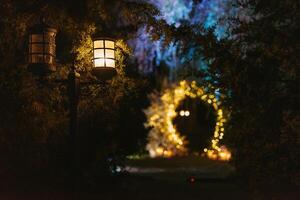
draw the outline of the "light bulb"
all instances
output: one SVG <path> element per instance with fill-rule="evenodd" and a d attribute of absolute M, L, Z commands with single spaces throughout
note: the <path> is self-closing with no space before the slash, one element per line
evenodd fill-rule
<path fill-rule="evenodd" d="M 187 118 L 190 114 L 190 112 L 189 111 L 185 111 L 185 116 L 187 116 Z"/>
<path fill-rule="evenodd" d="M 181 115 L 179 116 L 184 116 L 185 115 L 185 111 L 183 110 L 181 110 L 179 114 Z"/>

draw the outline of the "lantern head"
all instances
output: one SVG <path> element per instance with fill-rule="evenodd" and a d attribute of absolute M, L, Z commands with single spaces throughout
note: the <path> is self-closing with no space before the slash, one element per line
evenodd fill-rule
<path fill-rule="evenodd" d="M 101 80 L 107 80 L 113 77 L 116 73 L 115 64 L 116 66 L 115 53 L 115 40 L 108 38 L 94 38 L 93 43 L 93 65 L 92 74 Z"/>
<path fill-rule="evenodd" d="M 41 23 L 36 25 L 30 29 L 29 36 L 29 43 L 28 64 L 29 62 L 28 69 L 33 73 L 39 75 L 46 75 L 56 70 L 55 61 L 56 54 L 55 51 L 55 39 L 57 31 L 56 29 L 52 28 L 44 23 L 44 20 L 41 20 Z"/>

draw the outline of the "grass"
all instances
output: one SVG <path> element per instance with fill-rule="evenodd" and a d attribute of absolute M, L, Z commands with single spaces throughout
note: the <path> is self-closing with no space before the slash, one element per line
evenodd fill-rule
<path fill-rule="evenodd" d="M 139 175 L 150 176 L 156 178 L 173 180 L 180 179 L 185 179 L 190 176 L 193 176 L 199 179 L 223 179 L 228 178 L 234 174 L 234 168 L 230 164 L 226 162 L 216 161 L 210 160 L 204 157 L 194 156 L 188 156 L 186 157 L 162 158 L 153 158 L 135 159 L 131 159 L 126 161 L 126 168 L 133 174 Z"/>

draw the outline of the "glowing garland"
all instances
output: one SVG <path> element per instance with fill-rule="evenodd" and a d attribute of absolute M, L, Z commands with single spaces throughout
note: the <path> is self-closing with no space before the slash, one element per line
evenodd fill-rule
<path fill-rule="evenodd" d="M 173 88 L 165 90 L 164 94 L 162 96 L 155 94 L 151 96 L 152 104 L 148 109 L 144 111 L 148 119 L 144 126 L 151 128 L 148 138 L 148 143 L 146 147 L 151 157 L 167 157 L 178 156 L 187 154 L 187 146 L 186 148 L 187 141 L 185 137 L 180 135 L 173 123 L 174 118 L 178 115 L 175 109 L 181 104 L 179 103 L 187 97 L 200 99 L 213 107 L 217 115 L 217 118 L 213 136 L 211 140 L 211 146 L 202 150 L 210 159 L 229 160 L 231 156 L 230 152 L 226 148 L 225 146 L 219 146 L 219 142 L 224 138 L 224 125 L 226 121 L 222 107 L 220 102 L 213 93 L 209 93 L 204 87 L 198 87 L 195 81 L 190 83 L 186 81 L 181 81 L 179 85 Z"/>

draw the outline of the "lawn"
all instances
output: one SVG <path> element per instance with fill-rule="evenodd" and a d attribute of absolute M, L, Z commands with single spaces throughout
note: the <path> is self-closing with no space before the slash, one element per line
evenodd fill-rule
<path fill-rule="evenodd" d="M 196 156 L 185 156 L 187 157 L 164 158 L 154 158 L 132 159 L 128 159 L 124 168 L 132 174 L 140 175 L 154 178 L 172 180 L 184 180 L 188 177 L 193 176 L 199 179 L 226 179 L 231 178 L 234 174 L 234 168 L 227 162 L 225 162 L 210 160 L 204 157 Z"/>

